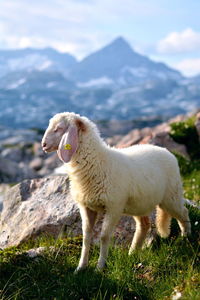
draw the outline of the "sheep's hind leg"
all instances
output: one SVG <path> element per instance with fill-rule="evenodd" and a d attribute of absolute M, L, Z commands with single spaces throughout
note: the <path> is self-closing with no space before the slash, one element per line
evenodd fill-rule
<path fill-rule="evenodd" d="M 138 216 L 134 216 L 134 217 L 136 224 L 136 231 L 135 231 L 131 246 L 129 251 L 129 255 L 135 250 L 141 248 L 149 230 L 151 226 L 150 224 L 150 220 L 148 216 L 141 216 L 143 217 Z"/>
<path fill-rule="evenodd" d="M 176 218 L 177 221 L 181 231 L 181 235 L 184 236 L 190 235 L 191 233 L 191 225 L 189 217 L 188 210 L 187 208 L 183 206 L 184 207 L 179 208 L 175 208 L 175 207 L 168 209 L 169 213 L 173 216 L 172 217 Z"/>
<path fill-rule="evenodd" d="M 79 264 L 75 272 L 77 272 L 87 267 L 90 247 L 92 236 L 93 228 L 96 220 L 97 214 L 97 212 L 93 211 L 86 207 L 82 206 L 80 207 L 80 211 L 82 219 L 82 223 L 83 241 L 82 246 L 81 255 L 80 259 Z"/>
<path fill-rule="evenodd" d="M 98 260 L 97 269 L 97 270 L 101 270 L 104 268 L 108 254 L 108 251 L 110 238 L 116 225 L 120 218 L 122 213 L 118 211 L 119 212 L 112 212 L 110 213 L 106 212 L 106 214 L 105 214 L 102 226 L 100 244 L 100 255 Z"/>

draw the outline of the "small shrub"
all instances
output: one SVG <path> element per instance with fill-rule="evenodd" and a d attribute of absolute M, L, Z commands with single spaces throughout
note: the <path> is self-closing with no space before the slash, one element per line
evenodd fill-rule
<path fill-rule="evenodd" d="M 176 152 L 172 153 L 175 155 L 178 161 L 179 167 L 180 167 L 180 171 L 182 176 L 188 175 L 194 171 L 200 171 L 200 160 L 189 160 L 187 159 L 183 156 Z"/>
<path fill-rule="evenodd" d="M 186 120 L 187 121 L 172 123 L 171 126 L 171 130 L 170 135 L 173 139 L 175 141 L 178 143 L 186 145 L 187 150 L 192 160 L 193 159 L 200 159 L 200 144 L 198 134 L 195 125 L 195 117 L 191 117 Z"/>

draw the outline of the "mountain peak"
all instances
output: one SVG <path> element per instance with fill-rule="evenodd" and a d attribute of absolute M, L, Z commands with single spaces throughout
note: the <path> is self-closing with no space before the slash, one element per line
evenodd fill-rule
<path fill-rule="evenodd" d="M 113 49 L 127 50 L 133 52 L 133 50 L 128 42 L 122 37 L 117 37 L 117 38 L 113 40 L 110 44 L 105 47 L 104 49 L 107 48 L 113 48 L 111 49 L 115 48 Z"/>
<path fill-rule="evenodd" d="M 125 46 L 128 47 L 126 46 L 130 47 L 129 43 L 122 37 L 120 36 L 116 38 L 111 42 L 110 46 L 111 45 Z"/>

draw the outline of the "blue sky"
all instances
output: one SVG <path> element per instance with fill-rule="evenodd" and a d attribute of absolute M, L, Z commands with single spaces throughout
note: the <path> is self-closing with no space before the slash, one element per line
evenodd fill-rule
<path fill-rule="evenodd" d="M 190 76 L 200 73 L 200 0 L 147 0 L 36 0 L 32 1 L 22 0 L 0 0 L 0 49 L 32 47 L 39 48 L 50 46 L 55 48 L 63 52 L 68 52 L 80 59 L 110 42 L 118 36 L 124 36 L 135 50 L 152 58 L 157 61 L 162 61 L 173 67 L 177 68 L 186 75 Z"/>

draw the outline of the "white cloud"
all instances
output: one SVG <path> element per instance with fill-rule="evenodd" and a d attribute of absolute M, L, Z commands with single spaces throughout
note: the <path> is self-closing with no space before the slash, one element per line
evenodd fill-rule
<path fill-rule="evenodd" d="M 33 47 L 38 48 L 49 47 L 53 47 L 63 52 L 68 52 L 82 56 L 88 53 L 88 49 L 92 49 L 100 43 L 104 41 L 104 35 L 92 28 L 92 33 L 89 27 L 88 22 L 90 15 L 92 15 L 92 7 L 86 2 L 67 0 L 69 1 L 58 0 L 40 1 L 36 0 L 31 4 L 24 0 L 16 0 L 15 2 L 8 0 L 0 3 L 0 48 L 18 48 Z"/>
<path fill-rule="evenodd" d="M 174 67 L 180 71 L 186 76 L 194 76 L 200 74 L 200 58 L 195 58 L 193 59 L 186 59 L 179 62 L 173 65 L 173 67 Z"/>
<path fill-rule="evenodd" d="M 123 31 L 132 38 L 133 32 L 130 26 L 134 20 L 140 16 L 146 18 L 149 16 L 156 16 L 158 12 L 161 8 L 152 4 L 153 0 L 148 1 L 144 0 L 139 1 L 137 0 L 73 0 L 35 0 L 30 3 L 26 0 L 7 0 L 5 1 L 0 1 L 0 48 L 22 48 L 27 46 L 32 47 L 43 47 L 47 46 L 54 47 L 61 51 L 67 51 L 78 56 L 80 58 L 103 46 L 118 35 L 124 35 Z"/>
<path fill-rule="evenodd" d="M 198 51 L 200 50 L 200 33 L 194 31 L 190 28 L 188 28 L 181 32 L 172 32 L 169 34 L 163 39 L 158 42 L 157 49 L 159 53 L 168 54 L 187 53 L 191 52 Z"/>

